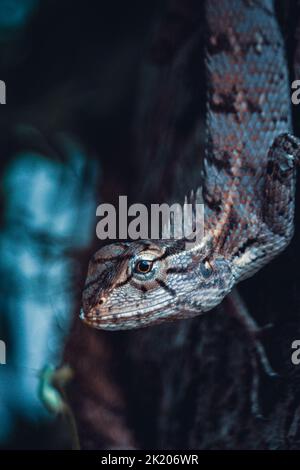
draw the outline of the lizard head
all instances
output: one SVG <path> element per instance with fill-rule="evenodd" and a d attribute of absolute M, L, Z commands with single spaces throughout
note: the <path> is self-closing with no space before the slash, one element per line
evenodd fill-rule
<path fill-rule="evenodd" d="M 115 243 L 100 249 L 92 258 L 89 265 L 87 278 L 83 293 L 83 306 L 80 317 L 86 323 L 94 328 L 115 330 L 136 328 L 167 321 L 194 316 L 211 309 L 222 301 L 232 288 L 234 279 L 230 262 L 221 256 L 213 257 L 208 255 L 207 250 L 194 252 L 185 250 L 183 241 L 153 241 L 147 240 L 125 243 Z"/>

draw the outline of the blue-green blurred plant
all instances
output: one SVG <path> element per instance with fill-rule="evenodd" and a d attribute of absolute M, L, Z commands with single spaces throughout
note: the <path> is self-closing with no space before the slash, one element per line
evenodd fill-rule
<path fill-rule="evenodd" d="M 39 0 L 0 0 L 0 40 L 6 40 L 14 36 L 22 31 L 32 16 L 34 14 L 39 3 Z"/>
<path fill-rule="evenodd" d="M 7 167 L 1 183 L 4 196 L 3 228 L 0 238 L 0 276 L 1 280 L 0 301 L 2 324 L 7 325 L 2 332 L 0 323 L 0 337 L 7 342 L 7 364 L 0 369 L 0 440 L 13 425 L 14 413 L 26 415 L 27 419 L 37 419 L 45 414 L 45 410 L 38 398 L 38 371 L 48 364 L 60 365 L 63 343 L 68 332 L 75 301 L 73 277 L 80 267 L 69 253 L 87 247 L 91 241 L 96 205 L 94 192 L 97 174 L 95 164 L 88 160 L 78 144 L 70 138 L 60 136 L 55 140 L 63 158 L 55 159 L 39 153 L 25 151 L 17 154 Z M 7 338 L 2 335 L 6 332 Z"/>

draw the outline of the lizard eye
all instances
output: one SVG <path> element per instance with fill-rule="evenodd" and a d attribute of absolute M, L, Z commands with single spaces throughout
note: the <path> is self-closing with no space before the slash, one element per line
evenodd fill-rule
<path fill-rule="evenodd" d="M 213 269 L 209 261 L 207 260 L 205 260 L 201 265 L 201 272 L 204 278 L 209 278 L 213 272 Z"/>
<path fill-rule="evenodd" d="M 151 271 L 153 266 L 153 262 L 149 260 L 144 259 L 140 259 L 142 260 L 137 261 L 134 267 L 134 272 L 138 274 L 147 274 Z"/>
<path fill-rule="evenodd" d="M 146 282 L 153 280 L 156 276 L 160 270 L 160 264 L 157 262 L 158 258 L 158 253 L 150 252 L 144 252 L 132 258 L 129 265 L 129 273 L 131 273 L 135 281 Z"/>

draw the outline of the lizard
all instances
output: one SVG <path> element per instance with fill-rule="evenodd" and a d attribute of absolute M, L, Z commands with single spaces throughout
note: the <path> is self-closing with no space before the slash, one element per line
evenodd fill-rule
<path fill-rule="evenodd" d="M 296 165 L 299 159 L 299 142 L 292 132 L 288 74 L 283 41 L 276 18 L 272 0 L 249 1 L 237 0 L 211 0 L 205 4 L 206 25 L 207 131 L 206 153 L 201 180 L 203 201 L 205 205 L 205 235 L 199 244 L 188 250 L 185 240 L 144 240 L 114 243 L 101 248 L 91 259 L 82 299 L 81 319 L 91 327 L 110 330 L 133 329 L 199 315 L 214 308 L 229 294 L 239 282 L 253 275 L 285 249 L 292 237 L 294 224 Z"/>

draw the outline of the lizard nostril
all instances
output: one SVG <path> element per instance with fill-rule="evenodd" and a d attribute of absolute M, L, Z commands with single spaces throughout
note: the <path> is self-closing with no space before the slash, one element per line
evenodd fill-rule
<path fill-rule="evenodd" d="M 101 297 L 98 302 L 100 304 L 98 305 L 102 305 L 105 301 L 105 298 L 103 297 Z"/>

